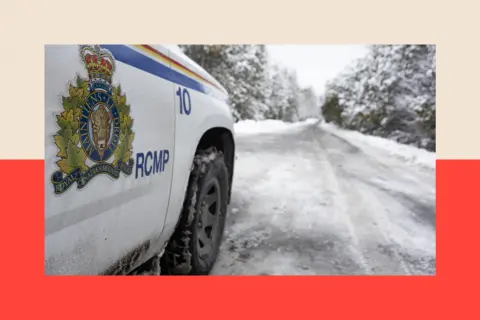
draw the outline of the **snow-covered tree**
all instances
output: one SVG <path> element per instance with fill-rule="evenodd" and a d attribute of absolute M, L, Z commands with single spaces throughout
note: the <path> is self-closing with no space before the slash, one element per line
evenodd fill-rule
<path fill-rule="evenodd" d="M 435 150 L 436 73 L 436 47 L 432 45 L 372 45 L 367 55 L 350 66 L 339 76 L 327 83 L 325 96 L 322 111 L 325 120 L 333 122 L 343 127 L 360 131 L 369 134 L 390 138 L 402 143 L 415 145 L 430 150 Z"/>
<path fill-rule="evenodd" d="M 184 53 L 210 73 L 225 87 L 229 94 L 234 117 L 238 120 L 243 119 L 263 119 L 268 111 L 269 82 L 268 75 L 268 57 L 265 45 L 182 45 L 181 47 Z"/>
<path fill-rule="evenodd" d="M 320 111 L 320 107 L 319 100 L 315 93 L 314 89 L 312 87 L 308 87 L 300 90 L 299 105 L 299 117 L 301 121 L 307 118 L 314 117 L 318 117 Z"/>
<path fill-rule="evenodd" d="M 300 88 L 298 84 L 297 75 L 295 71 L 287 71 L 287 77 L 286 75 L 288 86 L 288 93 L 287 97 L 288 105 L 286 110 L 284 116 L 283 120 L 289 122 L 295 122 L 299 120 L 299 114 L 300 92 Z"/>
<path fill-rule="evenodd" d="M 268 110 L 266 116 L 270 119 L 283 119 L 286 111 L 288 107 L 288 89 L 287 74 L 286 70 L 282 68 L 278 65 L 273 65 L 271 69 L 269 82 L 270 86 L 270 92 Z"/>
<path fill-rule="evenodd" d="M 182 51 L 216 78 L 229 92 L 232 111 L 236 120 L 249 119 L 259 120 L 264 119 L 277 119 L 287 121 L 297 121 L 300 116 L 303 101 L 309 103 L 312 98 L 309 92 L 305 92 L 306 95 L 302 101 L 302 93 L 298 83 L 296 73 L 278 65 L 271 65 L 269 59 L 266 45 L 181 45 Z M 307 110 L 312 107 L 306 105 L 303 109 Z"/>

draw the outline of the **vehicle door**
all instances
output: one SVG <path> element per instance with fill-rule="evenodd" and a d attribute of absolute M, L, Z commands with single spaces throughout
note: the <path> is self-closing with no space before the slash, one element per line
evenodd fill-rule
<path fill-rule="evenodd" d="M 45 246 L 45 266 L 47 274 L 95 274 L 107 272 L 121 272 L 138 263 L 151 249 L 153 241 L 158 238 L 162 231 L 169 200 L 173 165 L 174 141 L 174 106 L 173 83 L 167 80 L 170 68 L 167 49 L 160 46 L 124 45 L 77 46 L 73 45 L 52 45 L 45 48 Z"/>

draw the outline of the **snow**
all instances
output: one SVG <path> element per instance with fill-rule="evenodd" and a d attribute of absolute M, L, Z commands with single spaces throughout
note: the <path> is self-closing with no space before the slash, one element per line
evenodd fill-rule
<path fill-rule="evenodd" d="M 302 120 L 308 117 L 317 116 L 320 112 L 319 98 L 312 87 L 301 87 L 298 82 L 296 71 L 285 67 L 281 64 L 274 63 L 270 59 L 265 45 L 240 45 L 182 45 L 171 49 L 173 53 L 178 53 L 180 49 L 188 56 L 190 61 L 195 61 L 215 79 L 222 85 L 229 94 L 229 105 L 232 110 L 232 114 L 235 120 L 257 120 L 274 119 L 286 121 L 293 121 Z"/>
<path fill-rule="evenodd" d="M 433 152 L 407 145 L 401 144 L 391 140 L 379 137 L 366 135 L 359 132 L 341 129 L 332 124 L 326 123 L 321 123 L 319 126 L 323 129 L 330 132 L 347 139 L 359 147 L 375 149 L 378 151 L 382 151 L 392 156 L 399 157 L 408 163 L 419 165 L 428 168 L 435 169 L 436 161 L 436 154 Z"/>
<path fill-rule="evenodd" d="M 338 129 L 313 118 L 299 123 L 284 123 L 280 121 L 241 121 L 235 124 L 237 148 L 231 207 L 220 252 L 211 274 L 286 275 L 345 274 L 435 274 L 436 251 L 434 154 L 383 139 Z"/>
<path fill-rule="evenodd" d="M 361 148 L 376 151 L 381 151 L 389 155 L 402 158 L 407 163 L 419 165 L 428 168 L 435 169 L 436 159 L 436 153 L 411 146 L 398 143 L 392 140 L 379 137 L 366 135 L 356 131 L 346 130 L 329 123 L 322 122 L 318 125 L 322 129 L 335 134 L 348 140 Z M 249 120 L 238 121 L 235 125 L 235 134 L 238 136 L 264 133 L 287 132 L 301 129 L 308 125 L 318 122 L 318 119 L 310 118 L 304 121 L 293 123 L 288 123 L 278 120 L 265 120 L 261 121 Z"/>
<path fill-rule="evenodd" d="M 328 97 L 322 109 L 325 119 L 342 127 L 369 133 L 430 150 L 435 150 L 436 78 L 436 47 L 432 45 L 374 45 L 366 56 L 354 62 L 336 77 L 329 81 L 325 91 Z"/>
<path fill-rule="evenodd" d="M 286 131 L 295 130 L 304 126 L 310 124 L 317 122 L 318 120 L 313 118 L 309 118 L 304 121 L 300 122 L 292 123 L 288 123 L 278 120 L 265 120 L 261 121 L 249 120 L 243 120 L 236 123 L 234 127 L 235 133 L 237 135 L 244 135 L 264 133 L 284 132 Z"/>

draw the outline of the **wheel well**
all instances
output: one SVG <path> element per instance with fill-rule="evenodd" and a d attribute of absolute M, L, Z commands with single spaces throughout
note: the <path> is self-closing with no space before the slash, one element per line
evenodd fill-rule
<path fill-rule="evenodd" d="M 228 198 L 230 203 L 231 192 L 233 180 L 234 165 L 235 153 L 235 145 L 234 141 L 233 136 L 230 130 L 223 128 L 218 127 L 216 128 L 212 128 L 205 132 L 200 141 L 196 149 L 202 149 L 204 150 L 210 147 L 214 147 L 223 152 L 227 168 L 228 168 L 230 185 Z"/>

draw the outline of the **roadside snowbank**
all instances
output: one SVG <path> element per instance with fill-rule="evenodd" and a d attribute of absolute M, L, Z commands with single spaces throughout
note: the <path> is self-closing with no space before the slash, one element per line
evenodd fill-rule
<path fill-rule="evenodd" d="M 421 166 L 430 169 L 435 169 L 436 161 L 436 154 L 423 149 L 401 144 L 384 138 L 366 135 L 359 132 L 341 129 L 332 124 L 321 122 L 318 126 L 322 129 L 348 141 L 367 152 L 370 151 L 377 154 L 375 151 L 383 151 L 383 153 L 400 158 L 408 163 Z M 261 121 L 249 120 L 240 121 L 235 124 L 235 134 L 240 136 L 265 133 L 286 132 L 299 129 L 309 125 L 314 125 L 320 121 L 317 119 L 311 118 L 304 121 L 293 123 L 288 123 L 278 120 L 265 120 Z"/>
<path fill-rule="evenodd" d="M 236 136 L 237 135 L 257 134 L 262 133 L 270 133 L 286 131 L 294 130 L 304 126 L 318 122 L 318 120 L 312 118 L 304 121 L 293 123 L 288 123 L 278 120 L 265 120 L 261 121 L 249 120 L 245 120 L 237 122 L 234 127 Z"/>
<path fill-rule="evenodd" d="M 402 159 L 409 163 L 419 165 L 431 169 L 435 169 L 436 163 L 436 153 L 430 152 L 426 150 L 407 145 L 400 144 L 394 141 L 379 137 L 366 135 L 356 131 L 341 129 L 332 124 L 323 122 L 318 126 L 322 129 L 338 136 L 350 142 L 360 148 L 365 150 L 367 148 L 379 150 L 382 150 L 388 154 Z"/>

